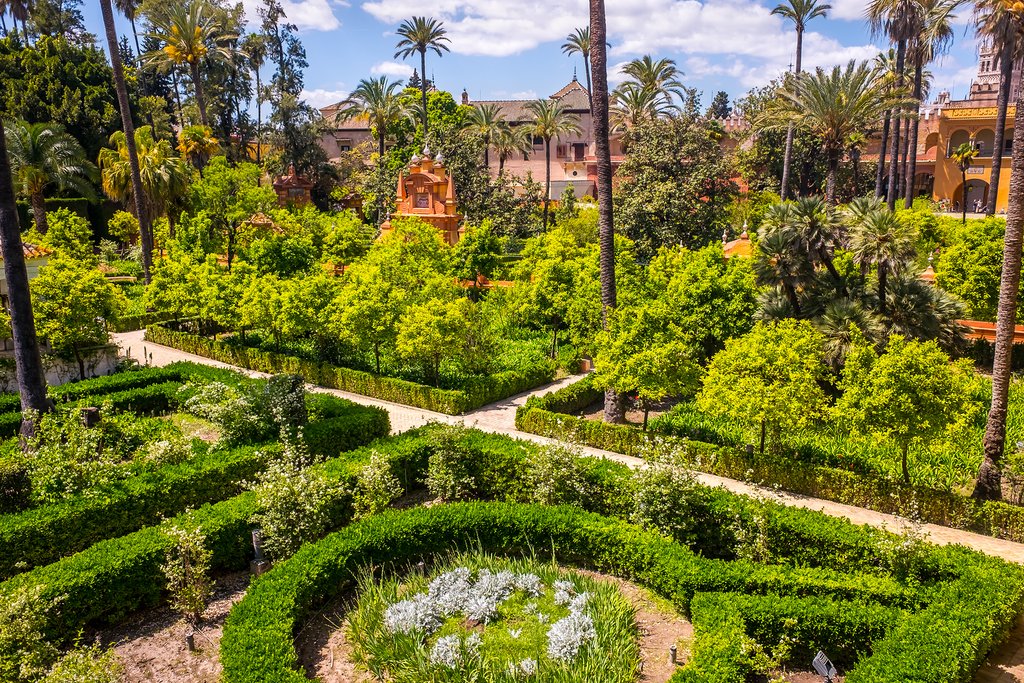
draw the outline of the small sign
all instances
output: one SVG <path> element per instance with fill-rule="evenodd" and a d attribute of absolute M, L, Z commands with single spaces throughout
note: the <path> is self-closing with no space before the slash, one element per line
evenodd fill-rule
<path fill-rule="evenodd" d="M 983 175 L 985 171 L 985 167 L 979 166 L 972 166 L 967 169 L 966 173 L 969 175 Z"/>
<path fill-rule="evenodd" d="M 838 671 L 827 657 L 822 651 L 818 651 L 812 662 L 813 667 L 818 674 L 824 677 L 827 681 L 831 681 L 838 675 Z"/>

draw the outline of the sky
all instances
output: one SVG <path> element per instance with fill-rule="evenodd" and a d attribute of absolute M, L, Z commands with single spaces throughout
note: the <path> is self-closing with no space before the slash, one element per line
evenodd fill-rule
<path fill-rule="evenodd" d="M 309 60 L 303 97 L 317 108 L 343 99 L 361 79 L 381 74 L 406 80 L 420 61 L 394 59 L 395 29 L 404 18 L 426 13 L 445 22 L 452 51 L 440 58 L 428 53 L 427 71 L 439 87 L 459 96 L 464 88 L 472 99 L 530 99 L 549 96 L 571 80 L 575 69 L 584 83 L 582 58 L 563 55 L 560 45 L 574 28 L 588 24 L 588 0 L 437 0 L 428 4 L 418 0 L 283 0 L 288 20 L 297 25 Z M 716 91 L 725 90 L 733 101 L 784 72 L 795 58 L 795 33 L 791 23 L 769 13 L 775 3 L 742 0 L 607 0 L 610 82 L 620 81 L 616 67 L 643 54 L 674 59 L 684 74 L 683 83 L 702 92 L 702 104 L 708 105 Z M 873 58 L 884 42 L 872 38 L 863 18 L 865 0 L 833 0 L 828 19 L 813 19 L 804 35 L 804 69 Z M 977 48 L 969 23 L 969 9 L 963 9 L 956 23 L 954 43 L 948 54 L 930 68 L 934 75 L 933 93 L 948 89 L 955 99 L 965 96 L 977 67 Z M 98 1 L 86 0 L 84 11 L 87 25 L 95 34 L 103 35 Z M 243 0 L 252 21 L 259 0 Z M 130 31 L 126 21 L 119 19 L 121 33 Z"/>

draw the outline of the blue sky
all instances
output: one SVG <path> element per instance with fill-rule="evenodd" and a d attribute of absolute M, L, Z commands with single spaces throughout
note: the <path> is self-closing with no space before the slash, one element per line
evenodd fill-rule
<path fill-rule="evenodd" d="M 436 0 L 431 4 L 416 0 L 284 0 L 289 20 L 298 25 L 310 64 L 306 77 L 306 100 L 318 107 L 342 99 L 360 79 L 377 73 L 404 79 L 419 62 L 394 60 L 395 28 L 403 18 L 424 13 L 425 6 L 448 26 L 452 51 L 441 59 L 428 55 L 428 68 L 440 87 L 457 95 L 466 87 L 472 99 L 528 99 L 553 93 L 570 80 L 576 67 L 583 82 L 582 61 L 562 55 L 560 46 L 569 31 L 588 22 L 587 0 Z M 615 66 L 643 54 L 673 58 L 685 74 L 683 82 L 704 92 L 703 102 L 706 106 L 716 90 L 726 90 L 733 100 L 784 71 L 793 59 L 795 35 L 790 24 L 769 13 L 774 3 L 740 0 L 607 0 L 611 80 L 616 81 Z M 873 57 L 882 42 L 872 40 L 862 18 L 865 0 L 834 0 L 829 18 L 812 21 L 804 40 L 804 68 Z M 967 9 L 961 11 L 954 44 L 949 54 L 931 68 L 935 76 L 933 90 L 950 89 L 955 99 L 964 96 L 976 69 L 976 49 Z M 86 0 L 85 15 L 90 29 L 101 35 L 98 2 Z M 258 0 L 243 0 L 252 18 Z M 121 31 L 128 32 L 127 22 L 121 21 Z"/>

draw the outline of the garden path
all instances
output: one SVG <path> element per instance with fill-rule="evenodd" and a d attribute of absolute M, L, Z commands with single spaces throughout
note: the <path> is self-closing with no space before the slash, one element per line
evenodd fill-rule
<path fill-rule="evenodd" d="M 544 444 L 560 443 L 556 440 L 519 431 L 515 427 L 515 411 L 532 395 L 541 395 L 577 381 L 581 376 L 574 376 L 486 406 L 462 416 L 452 416 L 327 388 L 311 386 L 309 390 L 329 393 L 363 405 L 382 407 L 389 412 L 393 434 L 434 422 L 462 425 Z M 785 505 L 813 510 L 861 524 L 899 531 L 907 526 L 906 519 L 866 509 L 790 493 L 709 474 L 695 473 L 697 480 L 706 485 L 722 487 L 732 492 L 774 501 Z M 1006 642 L 997 649 L 978 673 L 974 683 L 1007 683 L 1024 680 L 1024 617 L 1022 617 Z M 926 523 L 921 528 L 931 542 L 942 544 L 960 544 L 981 552 L 1024 565 L 1024 545 L 969 532 Z M 127 355 L 143 362 L 143 352 L 150 365 L 162 366 L 178 361 L 187 361 L 241 371 L 252 376 L 267 376 L 171 348 L 143 341 L 143 331 L 113 334 L 113 339 Z M 631 467 L 641 467 L 645 463 L 641 459 L 583 446 L 582 453 L 624 463 Z"/>

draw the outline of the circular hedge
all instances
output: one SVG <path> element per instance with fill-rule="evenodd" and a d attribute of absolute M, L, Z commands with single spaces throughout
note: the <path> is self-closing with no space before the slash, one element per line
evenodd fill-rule
<path fill-rule="evenodd" d="M 910 604 L 916 596 L 890 578 L 817 569 L 798 569 L 740 561 L 730 562 L 704 558 L 662 536 L 618 520 L 571 508 L 497 503 L 464 503 L 384 513 L 350 526 L 300 550 L 296 555 L 253 582 L 245 598 L 230 611 L 221 643 L 221 659 L 225 683 L 264 683 L 308 680 L 299 669 L 292 638 L 304 619 L 314 610 L 352 584 L 361 567 L 407 561 L 443 551 L 469 547 L 499 554 L 550 549 L 561 564 L 590 567 L 641 584 L 673 603 L 685 615 L 695 593 L 779 593 L 794 596 L 830 596 L 837 599 L 900 606 Z"/>

